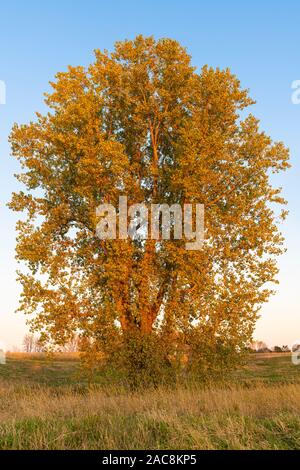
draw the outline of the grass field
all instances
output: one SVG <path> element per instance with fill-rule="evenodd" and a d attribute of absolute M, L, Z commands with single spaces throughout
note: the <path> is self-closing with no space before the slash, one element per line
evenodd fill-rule
<path fill-rule="evenodd" d="M 11 354 L 6 365 L 0 365 L 0 449 L 295 449 L 300 448 L 300 367 L 292 365 L 290 354 L 252 355 L 245 367 L 229 378 L 228 383 L 211 386 L 194 386 L 152 390 L 132 393 L 112 382 L 104 385 L 102 376 L 96 377 L 91 385 L 80 373 L 80 364 L 77 355 L 60 355 L 50 360 L 41 355 Z"/>

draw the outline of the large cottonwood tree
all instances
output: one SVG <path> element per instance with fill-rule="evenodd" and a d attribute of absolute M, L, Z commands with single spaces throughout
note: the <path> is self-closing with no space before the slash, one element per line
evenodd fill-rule
<path fill-rule="evenodd" d="M 57 74 L 52 93 L 46 96 L 49 114 L 37 114 L 37 120 L 26 125 L 14 125 L 11 137 L 13 155 L 20 160 L 23 170 L 19 178 L 27 190 L 14 195 L 10 206 L 17 211 L 27 211 L 28 217 L 18 223 L 17 257 L 30 268 L 19 275 L 23 288 L 20 310 L 33 315 L 32 327 L 58 344 L 66 343 L 75 331 L 88 339 L 89 347 L 102 349 L 116 337 L 123 339 L 129 331 L 139 335 L 165 334 L 169 338 L 187 337 L 191 332 L 207 344 L 226 343 L 237 350 L 250 339 L 260 306 L 270 295 L 270 283 L 277 273 L 276 256 L 282 252 L 282 241 L 272 203 L 284 203 L 279 190 L 271 186 L 270 174 L 288 168 L 288 152 L 282 143 L 275 143 L 259 129 L 258 120 L 244 111 L 253 102 L 231 71 L 204 67 L 199 73 L 191 64 L 190 56 L 176 41 L 168 39 L 158 40 L 139 36 L 132 41 L 117 42 L 113 53 L 96 51 L 94 63 L 88 67 L 69 67 L 67 72 Z M 117 207 L 119 195 L 128 195 L 128 203 L 202 203 L 205 207 L 205 243 L 200 251 L 186 251 L 184 240 L 139 241 L 125 240 L 100 241 L 96 235 L 96 207 L 103 202 L 110 202 Z"/>

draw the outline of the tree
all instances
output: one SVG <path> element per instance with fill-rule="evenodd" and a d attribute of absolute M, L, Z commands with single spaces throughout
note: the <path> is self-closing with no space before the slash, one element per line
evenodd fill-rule
<path fill-rule="evenodd" d="M 264 350 L 268 348 L 267 344 L 265 342 L 258 340 L 257 341 L 253 341 L 251 344 L 251 349 L 255 351 Z"/>
<path fill-rule="evenodd" d="M 74 336 L 70 338 L 70 340 L 64 346 L 62 350 L 64 351 L 62 352 L 71 353 L 78 352 L 80 349 L 79 339 L 74 333 Z"/>
<path fill-rule="evenodd" d="M 26 125 L 14 125 L 11 136 L 12 153 L 21 163 L 24 172 L 18 177 L 27 189 L 12 196 L 11 209 L 28 213 L 28 219 L 18 223 L 17 257 L 30 268 L 18 274 L 24 290 L 19 310 L 34 315 L 31 326 L 41 332 L 44 338 L 63 345 L 78 331 L 90 352 L 128 346 L 134 336 L 140 340 L 163 338 L 163 345 L 172 344 L 173 356 L 181 344 L 188 348 L 191 361 L 200 356 L 202 362 L 212 350 L 224 358 L 226 351 L 241 351 L 250 340 L 260 307 L 270 296 L 269 283 L 275 280 L 277 269 L 275 257 L 282 252 L 283 240 L 276 223 L 276 215 L 271 203 L 285 204 L 279 189 L 272 187 L 269 175 L 288 168 L 288 152 L 282 143 L 274 143 L 259 127 L 259 122 L 251 114 L 242 119 L 241 112 L 254 102 L 229 70 L 214 69 L 205 66 L 199 74 L 191 64 L 190 56 L 175 40 L 166 39 L 156 40 L 139 36 L 132 41 L 117 42 L 113 53 L 96 51 L 96 61 L 88 67 L 69 67 L 67 72 L 57 74 L 52 93 L 45 95 L 49 113 Z M 96 206 L 109 202 L 118 207 L 119 195 L 128 195 L 128 203 L 203 203 L 205 208 L 205 245 L 200 251 L 186 251 L 185 240 L 99 240 L 96 235 Z"/>
<path fill-rule="evenodd" d="M 23 346 L 24 352 L 29 353 L 37 353 L 44 352 L 44 346 L 42 342 L 41 343 L 40 338 L 35 337 L 35 335 L 31 333 L 29 333 L 24 336 L 23 341 Z"/>
<path fill-rule="evenodd" d="M 23 342 L 23 346 L 24 352 L 29 353 L 35 352 L 35 338 L 33 334 L 26 334 L 24 337 Z"/>

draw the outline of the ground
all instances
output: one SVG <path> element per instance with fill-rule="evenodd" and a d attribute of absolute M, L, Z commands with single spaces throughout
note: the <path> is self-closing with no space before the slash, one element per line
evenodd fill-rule
<path fill-rule="evenodd" d="M 186 387 L 182 385 L 174 389 L 163 388 L 133 393 L 101 376 L 94 377 L 92 384 L 81 373 L 78 355 L 60 355 L 50 360 L 40 355 L 11 354 L 6 365 L 0 365 L 0 449 L 295 449 L 300 448 L 300 367 L 292 364 L 290 354 L 252 354 L 244 368 L 234 373 L 226 383 L 206 386 L 195 385 Z"/>

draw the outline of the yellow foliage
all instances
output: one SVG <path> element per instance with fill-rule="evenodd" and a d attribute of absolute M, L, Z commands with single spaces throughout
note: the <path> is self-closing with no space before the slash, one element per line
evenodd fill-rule
<path fill-rule="evenodd" d="M 251 115 L 242 120 L 241 112 L 254 102 L 229 70 L 214 69 L 205 66 L 199 74 L 191 64 L 190 56 L 176 41 L 168 39 L 158 40 L 139 36 L 132 41 L 117 42 L 113 53 L 96 51 L 95 62 L 88 67 L 70 67 L 65 73 L 58 73 L 52 85 L 53 91 L 45 97 L 50 112 L 27 125 L 14 125 L 11 136 L 13 155 L 20 160 L 24 172 L 18 177 L 26 188 L 26 193 L 13 194 L 12 210 L 28 212 L 28 220 L 19 223 L 17 258 L 28 264 L 29 272 L 19 274 L 23 289 L 20 310 L 33 315 L 32 328 L 43 332 L 44 338 L 63 345 L 74 332 L 79 332 L 87 350 L 91 352 L 108 350 L 121 344 L 128 333 L 147 335 L 156 332 L 176 347 L 171 333 L 178 332 L 182 344 L 190 344 L 190 338 L 197 336 L 209 351 L 229 348 L 239 351 L 250 339 L 260 306 L 272 292 L 266 286 L 277 274 L 275 255 L 281 254 L 283 241 L 270 202 L 284 203 L 279 190 L 272 187 L 268 175 L 288 168 L 288 151 L 282 143 L 274 143 L 259 127 L 258 120 Z M 95 208 L 101 203 L 109 202 L 117 206 L 119 195 L 128 195 L 128 203 L 202 203 L 205 208 L 205 244 L 201 251 L 185 251 L 185 240 L 154 241 L 112 240 L 101 242 L 96 236 Z"/>

